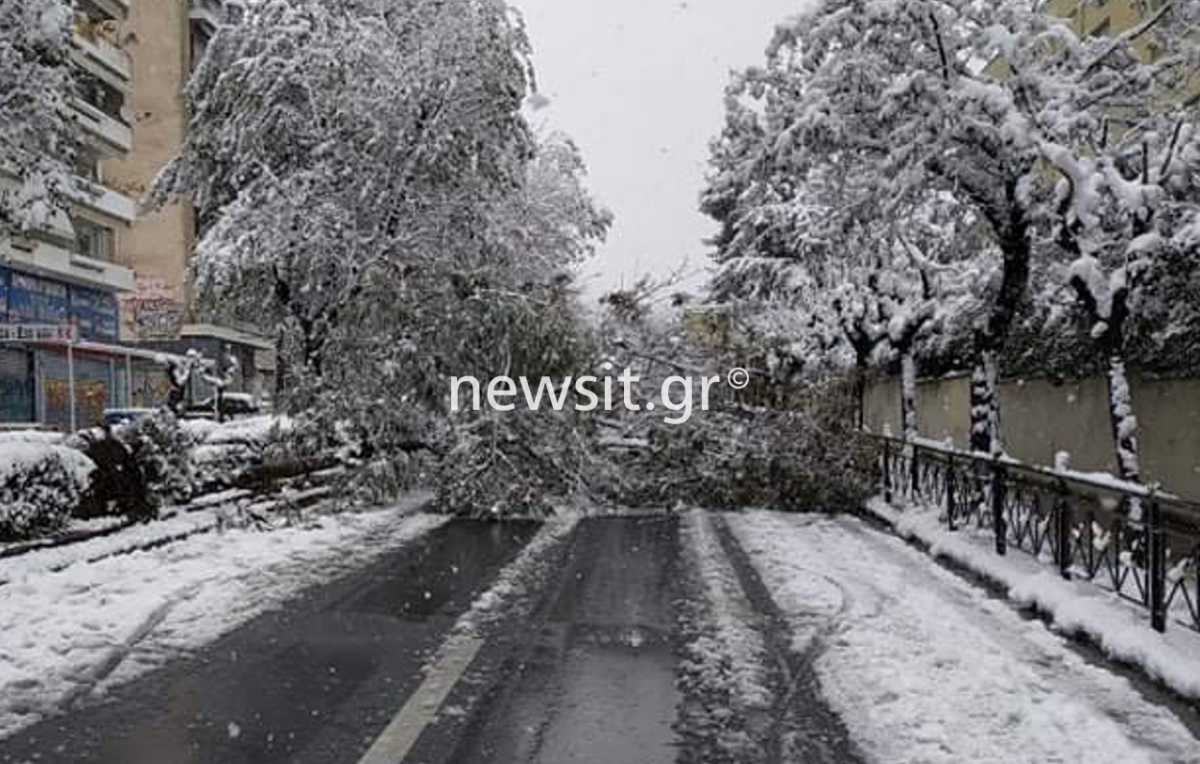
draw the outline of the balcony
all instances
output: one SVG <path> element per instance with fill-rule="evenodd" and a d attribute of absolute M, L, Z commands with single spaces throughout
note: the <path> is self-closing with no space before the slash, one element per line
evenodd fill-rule
<path fill-rule="evenodd" d="M 110 86 L 127 94 L 132 93 L 133 67 L 131 57 L 124 51 L 100 35 L 88 33 L 78 28 L 73 35 L 73 45 L 72 58 L 75 64 Z"/>
<path fill-rule="evenodd" d="M 54 236 L 36 235 L 22 238 L 0 237 L 0 263 L 14 266 L 19 269 L 33 274 L 90 287 L 120 291 L 133 291 L 135 287 L 135 275 L 131 269 L 113 263 L 82 256 L 70 250 L 69 246 Z"/>
<path fill-rule="evenodd" d="M 124 20 L 128 19 L 131 9 L 131 0 L 88 0 L 89 4 L 94 6 L 106 15 L 111 18 L 119 20 Z"/>
<path fill-rule="evenodd" d="M 77 187 L 69 195 L 73 201 L 82 206 L 129 224 L 136 222 L 137 216 L 137 202 L 130 198 L 118 192 L 82 178 L 76 178 Z"/>
<path fill-rule="evenodd" d="M 189 17 L 191 21 L 203 27 L 211 34 L 223 23 L 225 16 L 225 2 L 221 0 L 190 0 Z"/>
<path fill-rule="evenodd" d="M 121 157 L 129 153 L 133 146 L 132 129 L 127 125 L 77 97 L 70 100 L 78 116 L 78 121 L 84 133 L 84 139 L 105 157 Z"/>

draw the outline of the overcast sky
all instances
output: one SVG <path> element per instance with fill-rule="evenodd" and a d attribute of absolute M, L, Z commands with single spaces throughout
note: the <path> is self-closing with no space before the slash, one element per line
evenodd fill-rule
<path fill-rule="evenodd" d="M 803 0 L 510 0 L 525 14 L 541 91 L 551 102 L 531 115 L 535 125 L 567 131 L 581 147 L 590 170 L 589 185 L 599 199 L 615 213 L 616 221 L 606 246 L 584 269 L 587 291 L 595 296 L 623 281 L 629 285 L 640 273 L 667 274 L 687 259 L 693 285 L 703 283 L 706 264 L 704 240 L 715 226 L 697 211 L 697 198 L 703 184 L 709 141 L 722 127 L 723 92 L 730 70 L 760 63 L 776 24 L 803 7 Z"/>

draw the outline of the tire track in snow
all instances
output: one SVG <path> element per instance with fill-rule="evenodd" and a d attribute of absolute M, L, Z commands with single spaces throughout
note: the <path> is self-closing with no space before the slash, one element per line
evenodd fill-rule
<path fill-rule="evenodd" d="M 729 518 L 733 531 L 788 614 L 805 611 L 815 583 L 805 569 L 817 568 L 838 579 L 853 599 L 848 613 L 837 622 L 825 651 L 817 658 L 816 669 L 835 707 L 845 713 L 851 730 L 876 760 L 1038 762 L 1050 760 L 1141 761 L 1196 761 L 1196 742 L 1174 716 L 1144 701 L 1122 678 L 1086 663 L 1039 623 L 1032 623 L 898 540 L 875 533 L 856 520 L 800 517 L 762 511 Z M 1117 719 L 1096 708 L 1088 697 L 1109 690 L 1125 710 Z M 1074 686 L 1058 679 L 1054 665 L 1059 662 L 1090 680 Z M 1044 639 L 1041 666 L 1024 643 Z M 1142 734 L 1132 734 L 1128 718 L 1142 715 Z"/>
<path fill-rule="evenodd" d="M 811 664 L 819 646 L 819 633 L 828 627 L 832 613 L 815 613 L 804 641 L 793 639 L 792 621 L 784 617 L 722 519 L 707 512 L 694 511 L 685 516 L 683 539 L 690 571 L 700 604 L 693 607 L 686 627 L 691 662 L 685 665 L 684 688 L 691 691 L 693 704 L 706 705 L 704 696 L 725 697 L 734 716 L 723 721 L 716 713 L 717 735 L 699 736 L 702 750 L 699 760 L 707 762 L 721 756 L 738 762 L 855 762 L 861 759 L 840 719 L 824 702 Z M 690 720 L 704 724 L 703 713 Z M 845 600 L 840 600 L 838 610 L 845 608 Z"/>

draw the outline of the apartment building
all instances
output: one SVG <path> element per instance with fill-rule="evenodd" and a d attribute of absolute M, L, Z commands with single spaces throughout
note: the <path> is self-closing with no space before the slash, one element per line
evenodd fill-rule
<path fill-rule="evenodd" d="M 267 387 L 274 368 L 273 344 L 245 329 L 197 322 L 188 288 L 188 264 L 196 239 L 195 212 L 185 203 L 147 214 L 139 205 L 157 174 L 182 145 L 187 125 L 183 91 L 191 70 L 219 26 L 241 7 L 232 0 L 77 0 L 71 59 L 79 87 L 71 103 L 78 129 L 77 186 L 68 212 L 57 215 L 42 231 L 22 237 L 0 234 L 0 325 L 74 325 L 75 342 L 0 335 L 0 426 L 37 424 L 62 429 L 98 423 L 107 407 L 153 407 L 165 401 L 169 386 L 159 355 L 195 347 L 212 359 L 233 353 L 240 360 L 240 389 L 257 392 Z"/>
<path fill-rule="evenodd" d="M 219 24 L 239 21 L 243 3 L 232 0 L 132 0 L 131 11 L 124 25 L 123 46 L 132 57 L 135 86 L 130 103 L 134 150 L 104 163 L 104 172 L 113 184 L 140 199 L 146 194 L 160 170 L 177 154 L 185 138 L 188 122 L 183 93 L 193 68 L 202 57 Z M 193 347 L 212 359 L 231 353 L 238 357 L 242 390 L 261 394 L 270 388 L 274 371 L 274 343 L 244 327 L 223 326 L 200 321 L 194 311 L 187 270 L 197 237 L 197 215 L 190 204 L 183 203 L 141 215 L 124 237 L 120 260 L 135 272 L 134 288 L 121 297 L 121 337 L 140 346 L 180 352 Z M 152 388 L 157 378 L 134 377 L 135 402 L 161 393 Z"/>
<path fill-rule="evenodd" d="M 23 237 L 0 234 L 0 323 L 10 327 L 18 324 L 75 325 L 79 341 L 72 346 L 55 340 L 0 342 L 0 423 L 41 423 L 61 427 L 94 419 L 107 406 L 120 404 L 128 398 L 129 370 L 135 356 L 145 362 L 144 353 L 119 347 L 119 295 L 134 288 L 135 272 L 118 258 L 121 243 L 138 218 L 135 199 L 105 183 L 102 165 L 131 153 L 134 139 L 125 108 L 133 88 L 132 59 L 115 43 L 114 32 L 129 13 L 129 0 L 81 0 L 73 35 L 71 56 L 80 87 L 70 105 L 79 129 L 78 183 L 68 212 L 57 214 L 44 229 Z"/>

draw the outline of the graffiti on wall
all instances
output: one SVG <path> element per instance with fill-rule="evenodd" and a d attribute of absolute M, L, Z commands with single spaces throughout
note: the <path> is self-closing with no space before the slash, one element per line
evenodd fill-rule
<path fill-rule="evenodd" d="M 151 367 L 147 368 L 134 368 L 131 386 L 131 406 L 138 408 L 157 408 L 166 404 L 171 388 L 166 372 L 162 368 Z"/>
<path fill-rule="evenodd" d="M 184 314 L 183 304 L 177 299 L 177 289 L 168 284 L 164 279 L 139 275 L 136 280 L 135 292 L 122 297 L 123 312 L 127 319 L 129 329 L 138 340 L 165 340 L 176 339 L 183 324 Z"/>
<path fill-rule="evenodd" d="M 100 381 L 76 380 L 76 408 L 79 426 L 84 427 L 97 426 L 103 422 L 105 409 L 109 397 L 107 384 Z M 66 422 L 69 418 L 70 396 L 70 389 L 68 380 L 48 379 L 45 383 L 45 394 L 48 419 Z"/>

